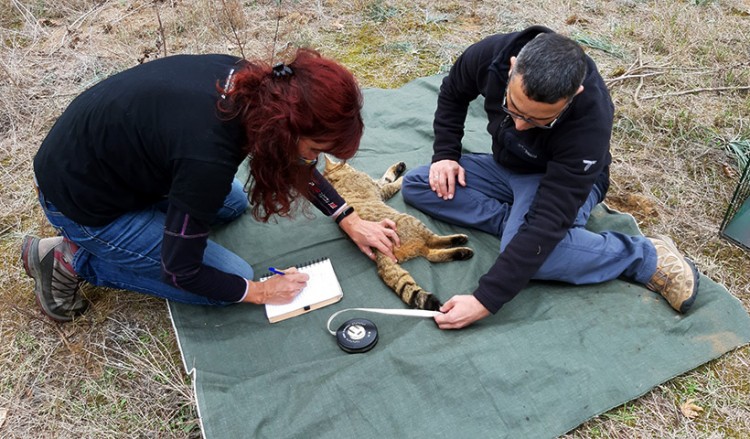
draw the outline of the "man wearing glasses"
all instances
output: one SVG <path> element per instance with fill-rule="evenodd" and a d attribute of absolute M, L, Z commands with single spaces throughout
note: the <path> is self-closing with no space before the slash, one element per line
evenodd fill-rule
<path fill-rule="evenodd" d="M 685 313 L 697 296 L 699 275 L 692 261 L 683 257 L 668 237 L 634 237 L 615 232 L 593 233 L 584 228 L 592 208 L 604 199 L 609 185 L 610 143 L 614 109 L 607 88 L 594 63 L 576 42 L 539 25 L 519 32 L 491 36 L 469 47 L 458 59 L 441 85 L 434 121 L 434 153 L 431 164 L 414 169 L 404 177 L 402 192 L 406 202 L 443 221 L 492 233 L 501 239 L 499 256 L 471 295 L 456 295 L 445 303 L 435 321 L 441 329 L 459 329 L 498 311 L 532 279 L 563 281 L 574 284 L 598 283 L 622 276 L 660 293 L 677 312 Z M 462 154 L 462 137 L 469 103 L 482 94 L 492 141 L 492 154 Z"/>

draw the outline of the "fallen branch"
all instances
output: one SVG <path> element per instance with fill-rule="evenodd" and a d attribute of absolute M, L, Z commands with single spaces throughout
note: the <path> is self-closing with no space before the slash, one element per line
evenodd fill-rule
<path fill-rule="evenodd" d="M 244 14 L 242 7 L 236 1 L 229 5 L 228 5 L 226 0 L 221 0 L 222 6 L 222 10 L 225 15 L 233 35 L 234 41 L 237 45 L 243 59 L 247 59 L 244 49 L 244 46 L 241 40 L 238 29 L 240 27 L 245 27 L 246 23 L 244 23 L 245 19 L 241 14 Z"/>
<path fill-rule="evenodd" d="M 640 107 L 639 95 L 644 83 L 644 79 L 642 75 L 639 79 L 639 83 L 635 90 L 634 95 L 634 103 L 637 109 Z M 638 52 L 638 57 L 637 61 L 639 65 L 639 68 L 643 68 L 642 53 L 642 49 L 639 45 Z"/>
<path fill-rule="evenodd" d="M 155 10 L 159 27 L 159 31 L 161 38 L 161 44 L 163 51 L 164 57 L 168 56 L 167 46 L 164 29 L 162 21 L 160 15 L 159 6 L 154 2 L 154 10 Z"/>
<path fill-rule="evenodd" d="M 643 78 L 653 76 L 661 75 L 666 72 L 649 72 L 641 74 L 624 74 L 621 76 L 614 78 L 604 80 L 606 84 L 609 85 L 616 82 L 623 81 L 630 79 Z"/>
<path fill-rule="evenodd" d="M 655 99 L 663 97 L 682 96 L 680 95 L 695 94 L 704 92 L 723 91 L 735 91 L 750 90 L 750 86 L 739 86 L 735 87 L 722 87 L 700 88 L 675 92 L 666 93 L 658 95 L 647 96 L 642 98 L 642 100 L 646 100 Z"/>
<path fill-rule="evenodd" d="M 279 29 L 281 18 L 281 0 L 279 0 L 277 4 L 277 9 L 275 29 L 270 56 L 270 64 L 274 64 L 274 60 L 276 53 L 276 46 L 278 39 Z"/>
<path fill-rule="evenodd" d="M 605 80 L 605 83 L 608 87 L 615 83 L 631 79 L 637 79 L 638 83 L 633 96 L 635 106 L 640 107 L 639 95 L 644 83 L 644 78 L 665 74 L 665 71 L 658 71 L 658 69 L 663 69 L 668 67 L 670 63 L 659 65 L 654 65 L 644 64 L 642 57 L 642 51 L 639 46 L 636 59 L 620 76 Z M 657 71 L 652 70 L 657 69 Z"/>

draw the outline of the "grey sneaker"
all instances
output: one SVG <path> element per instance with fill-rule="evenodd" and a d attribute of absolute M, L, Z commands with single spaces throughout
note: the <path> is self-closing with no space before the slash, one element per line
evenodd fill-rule
<path fill-rule="evenodd" d="M 88 308 L 88 303 L 79 293 L 80 280 L 73 269 L 71 264 L 74 253 L 70 242 L 61 237 L 40 239 L 33 236 L 25 236 L 23 240 L 21 258 L 27 275 L 34 279 L 36 299 L 43 312 L 52 319 L 61 322 L 66 322 L 83 313 Z"/>
<path fill-rule="evenodd" d="M 660 293 L 674 309 L 681 313 L 687 312 L 694 302 L 697 296 L 700 276 L 693 262 L 681 254 L 669 237 L 657 235 L 649 238 L 656 248 L 657 256 L 657 267 L 656 272 L 646 286 L 653 291 Z"/>

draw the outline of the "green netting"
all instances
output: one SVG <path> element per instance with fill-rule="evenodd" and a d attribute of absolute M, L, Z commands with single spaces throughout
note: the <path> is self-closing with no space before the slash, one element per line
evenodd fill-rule
<path fill-rule="evenodd" d="M 721 236 L 746 250 L 750 250 L 750 160 L 745 166 L 726 213 L 721 226 L 720 231 Z"/>

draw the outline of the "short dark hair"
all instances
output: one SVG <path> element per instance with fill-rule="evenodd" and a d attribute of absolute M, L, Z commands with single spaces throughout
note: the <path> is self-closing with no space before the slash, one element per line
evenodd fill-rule
<path fill-rule="evenodd" d="M 573 97 L 584 80 L 586 73 L 586 63 L 585 54 L 580 45 L 571 39 L 556 33 L 541 33 L 524 46 L 518 55 L 513 70 L 513 74 L 520 74 L 523 78 L 524 93 L 532 100 L 545 103 L 555 103 L 562 99 L 569 99 Z"/>

